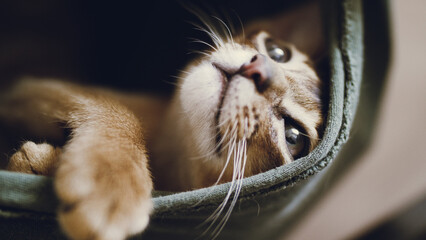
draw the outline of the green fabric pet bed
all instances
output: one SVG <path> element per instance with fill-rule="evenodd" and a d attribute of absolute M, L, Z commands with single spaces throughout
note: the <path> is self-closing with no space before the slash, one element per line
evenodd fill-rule
<path fill-rule="evenodd" d="M 329 52 L 330 100 L 325 132 L 319 146 L 307 156 L 294 162 L 245 179 L 240 196 L 229 220 L 217 239 L 279 239 L 292 228 L 327 189 L 355 161 L 357 157 L 369 144 L 370 135 L 374 130 L 377 109 L 384 84 L 389 55 L 388 9 L 387 1 L 331 0 L 322 3 L 328 38 Z M 58 203 L 53 192 L 52 178 L 4 171 L 0 171 L 0 239 L 65 239 L 54 217 Z M 154 212 L 149 226 L 145 232 L 133 238 L 137 239 L 210 239 L 210 234 L 202 235 L 208 224 L 202 225 L 220 204 L 228 192 L 229 184 L 223 184 L 217 186 L 193 191 L 171 194 L 154 192 Z M 350 135 L 351 128 L 355 124 L 357 131 Z"/>

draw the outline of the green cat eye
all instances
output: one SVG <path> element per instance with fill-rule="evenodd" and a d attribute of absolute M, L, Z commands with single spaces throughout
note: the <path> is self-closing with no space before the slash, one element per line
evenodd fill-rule
<path fill-rule="evenodd" d="M 280 63 L 284 63 L 289 61 L 291 57 L 291 52 L 288 48 L 284 47 L 280 48 L 276 43 L 274 43 L 272 39 L 269 39 L 265 41 L 265 45 L 269 56 L 271 58 L 275 61 Z"/>

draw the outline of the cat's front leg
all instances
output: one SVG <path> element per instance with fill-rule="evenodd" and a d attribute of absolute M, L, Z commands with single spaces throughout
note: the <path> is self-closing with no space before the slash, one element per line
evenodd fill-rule
<path fill-rule="evenodd" d="M 62 205 L 58 212 L 58 219 L 64 231 L 73 239 L 123 239 L 128 236 L 142 231 L 147 225 L 152 207 L 151 197 L 152 183 L 147 166 L 147 158 L 142 144 L 120 135 L 127 133 L 116 129 L 112 129 L 99 123 L 95 126 L 82 126 L 74 130 L 74 138 L 64 147 L 60 162 L 55 178 L 55 189 Z"/>
<path fill-rule="evenodd" d="M 27 141 L 22 145 L 20 149 L 11 156 L 7 165 L 6 169 L 10 171 L 22 172 L 27 173 L 41 175 L 53 175 L 56 168 L 58 159 L 61 153 L 61 149 L 58 147 L 53 147 L 52 145 L 45 143 L 37 144 L 31 141 Z"/>
<path fill-rule="evenodd" d="M 58 155 L 48 162 L 45 156 L 51 156 L 34 144 L 24 145 L 15 156 L 18 164 L 27 160 L 33 163 L 47 164 L 46 169 L 57 168 L 54 179 L 55 189 L 61 205 L 58 214 L 60 225 L 67 235 L 73 239 L 123 239 L 128 236 L 141 231 L 146 227 L 152 207 L 151 194 L 153 186 L 148 166 L 140 121 L 132 111 L 113 98 L 102 94 L 93 89 L 51 80 L 38 80 L 26 79 L 18 83 L 11 89 L 0 96 L 0 122 L 7 126 L 16 124 L 33 135 L 50 139 L 61 139 L 63 132 L 60 126 L 64 125 L 71 130 L 70 140 L 64 145 Z M 19 165 L 14 170 L 31 169 L 31 166 Z"/>

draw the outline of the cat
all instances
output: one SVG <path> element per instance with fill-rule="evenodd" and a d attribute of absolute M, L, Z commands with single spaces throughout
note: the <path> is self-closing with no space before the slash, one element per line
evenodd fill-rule
<path fill-rule="evenodd" d="M 58 220 L 66 235 L 73 239 L 122 239 L 146 229 L 152 209 L 151 192 L 154 189 L 172 191 L 185 191 L 209 186 L 225 182 L 232 182 L 229 193 L 235 192 L 235 197 L 242 188 L 240 179 L 289 163 L 313 150 L 319 141 L 324 118 L 322 88 L 322 82 L 316 70 L 316 64 L 324 45 L 320 29 L 309 20 L 307 26 L 301 19 L 307 14 L 293 13 L 249 24 L 239 36 L 233 36 L 230 32 L 224 36 L 217 35 L 217 30 L 208 24 L 202 30 L 208 32 L 214 44 L 205 43 L 211 48 L 189 63 L 182 73 L 175 93 L 170 100 L 152 96 L 122 93 L 97 87 L 84 86 L 54 79 L 37 79 L 25 76 L 0 96 L 0 120 L 3 126 L 19 126 L 21 132 L 26 132 L 56 141 L 66 138 L 66 129 L 71 130 L 68 139 L 61 148 L 49 143 L 26 142 L 10 157 L 7 170 L 54 176 L 54 187 L 61 204 L 58 213 Z M 316 11 L 318 7 L 308 7 Z"/>

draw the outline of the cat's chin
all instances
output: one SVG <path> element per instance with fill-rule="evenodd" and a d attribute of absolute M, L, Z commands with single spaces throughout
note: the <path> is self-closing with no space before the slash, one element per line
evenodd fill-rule
<path fill-rule="evenodd" d="M 217 118 L 221 103 L 224 97 L 227 83 L 226 76 L 216 67 L 209 61 L 205 61 L 191 68 L 181 84 L 180 95 L 181 108 L 182 108 L 185 121 L 190 127 L 188 129 L 196 146 L 198 152 L 202 155 L 209 153 L 215 152 L 216 145 L 217 125 Z"/>
<path fill-rule="evenodd" d="M 249 47 L 238 44 L 225 44 L 203 61 L 189 68 L 181 83 L 180 94 L 180 100 L 182 109 L 187 123 L 190 127 L 188 129 L 193 138 L 193 142 L 196 147 L 197 152 L 201 155 L 214 155 L 219 156 L 221 139 L 226 133 L 226 131 L 230 131 L 235 122 L 239 122 L 233 120 L 235 116 L 234 111 L 231 111 L 229 104 L 235 102 L 231 95 L 236 96 L 241 94 L 232 82 L 235 78 L 235 74 L 244 63 L 248 62 L 257 51 Z M 234 85 L 232 94 L 228 92 L 228 87 Z M 241 111 L 244 111 L 247 104 L 241 106 Z M 244 117 L 244 113 L 239 115 Z M 242 122 L 240 126 L 245 125 Z M 233 79 L 231 82 L 229 78 Z"/>

